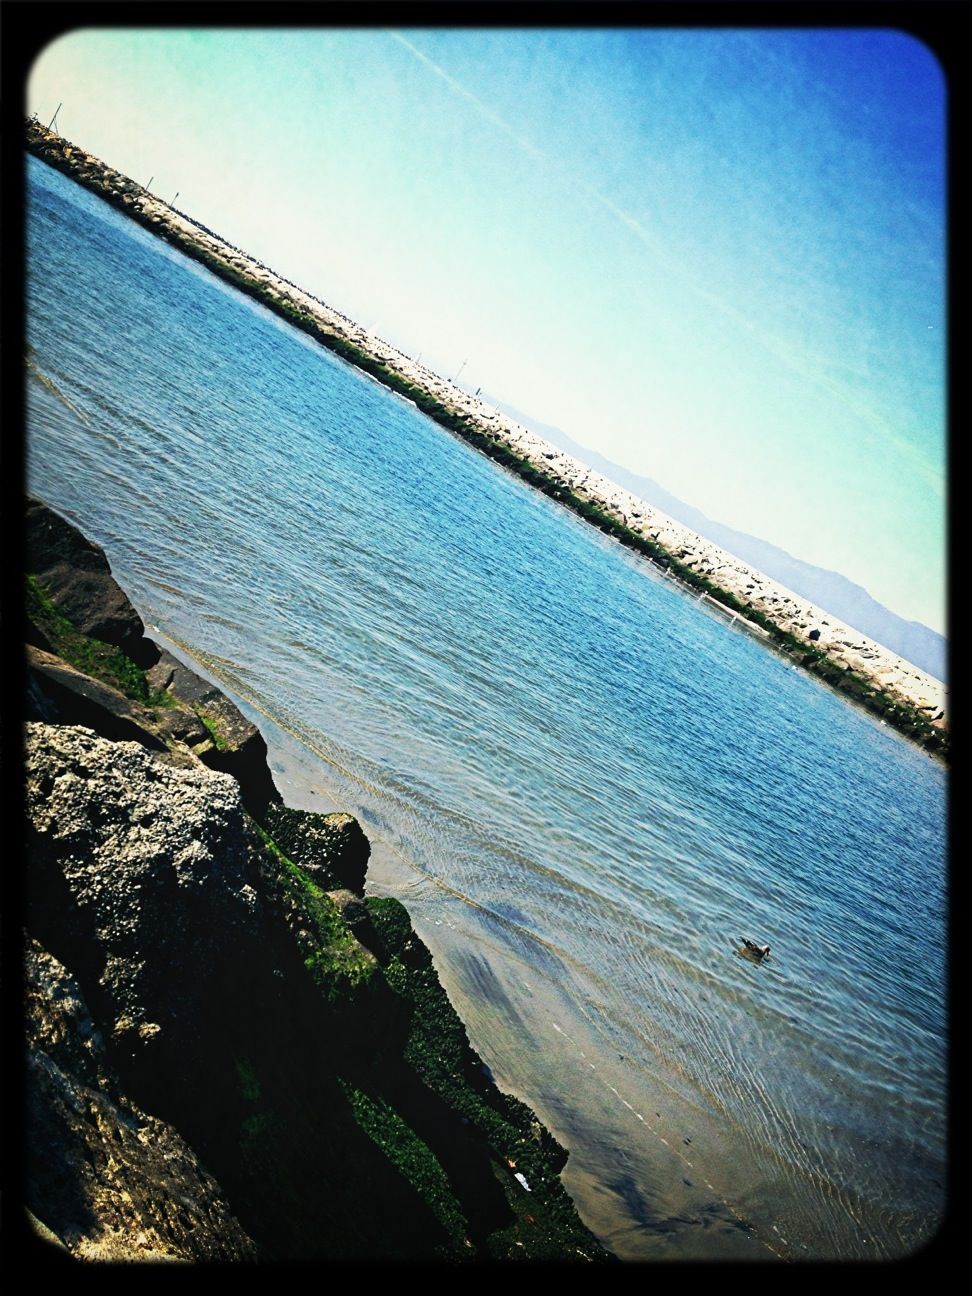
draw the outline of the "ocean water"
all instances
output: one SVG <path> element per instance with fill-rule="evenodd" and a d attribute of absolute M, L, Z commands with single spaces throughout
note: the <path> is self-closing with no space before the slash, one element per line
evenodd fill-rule
<path fill-rule="evenodd" d="M 33 158 L 29 160 L 28 486 L 99 542 L 149 626 L 234 694 L 267 732 L 277 781 L 291 803 L 356 812 L 374 843 L 370 890 L 404 899 L 477 1046 L 499 1082 L 528 1100 L 572 1152 L 564 1178 L 589 1226 L 624 1259 L 886 1258 L 912 1253 L 935 1235 L 945 1207 L 946 774 L 935 762 L 655 574 L 648 565 L 508 475 L 386 391 Z M 758 967 L 736 952 L 743 935 L 770 943 L 772 956 Z"/>

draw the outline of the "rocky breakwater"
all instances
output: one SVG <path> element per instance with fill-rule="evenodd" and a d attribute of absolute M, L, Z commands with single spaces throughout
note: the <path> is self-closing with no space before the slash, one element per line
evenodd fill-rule
<path fill-rule="evenodd" d="M 419 409 L 517 476 L 651 561 L 658 568 L 782 652 L 928 750 L 947 757 L 949 746 L 947 691 L 943 684 L 695 533 L 397 349 L 90 154 L 33 120 L 26 123 L 26 145 L 36 156 L 65 173 L 397 393 L 412 401 Z"/>
<path fill-rule="evenodd" d="M 113 580 L 103 554 L 59 516 L 33 500 L 28 507 L 28 683 L 25 770 L 27 826 L 25 932 L 27 1091 L 25 1204 L 41 1254 L 108 1260 L 401 1259 L 607 1259 L 582 1225 L 558 1178 L 567 1155 L 526 1107 L 491 1084 L 400 903 L 364 896 L 369 842 L 352 816 L 320 816 L 284 807 L 253 753 L 255 739 L 231 702 L 143 637 L 137 614 Z"/>
<path fill-rule="evenodd" d="M 842 686 L 865 702 L 869 692 L 878 713 L 897 712 L 899 727 L 908 728 L 909 720 L 915 723 L 915 736 L 937 751 L 942 749 L 947 731 L 948 690 L 943 683 L 797 594 L 527 430 L 521 428 L 509 433 L 514 445 L 530 462 L 543 461 L 558 487 L 600 512 L 606 529 L 615 528 L 618 538 L 632 541 L 675 578 L 742 622 L 749 629 L 788 649 L 829 682 Z"/>

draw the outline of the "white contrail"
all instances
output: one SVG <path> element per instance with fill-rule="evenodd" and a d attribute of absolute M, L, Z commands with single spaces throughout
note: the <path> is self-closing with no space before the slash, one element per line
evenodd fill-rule
<path fill-rule="evenodd" d="M 440 78 L 457 94 L 473 104 L 479 112 L 508 136 L 522 149 L 537 160 L 549 162 L 548 158 L 529 141 L 520 136 L 496 113 L 481 100 L 427 56 L 399 32 L 392 31 L 388 34 Z"/>
<path fill-rule="evenodd" d="M 656 234 L 602 193 L 522 136 L 497 113 L 419 49 L 400 32 L 390 30 L 389 35 L 532 158 L 559 173 L 562 181 L 590 198 L 611 214 L 652 251 L 661 266 L 693 291 L 697 297 L 720 312 L 794 373 L 822 389 L 849 409 L 875 432 L 884 437 L 908 460 L 940 497 L 944 497 L 944 477 L 925 458 L 919 449 L 898 433 L 850 387 L 825 372 L 823 366 L 815 367 L 807 363 L 807 357 L 776 334 L 761 327 L 752 319 L 703 284 L 682 259 L 678 258 Z"/>

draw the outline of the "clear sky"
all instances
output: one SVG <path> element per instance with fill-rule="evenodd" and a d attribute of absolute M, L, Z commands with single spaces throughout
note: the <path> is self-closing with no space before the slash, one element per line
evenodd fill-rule
<path fill-rule="evenodd" d="M 945 83 L 935 58 L 917 40 L 893 30 L 406 30 L 77 30 L 47 47 L 31 71 L 27 105 L 46 125 L 60 101 L 60 133 L 161 195 L 293 280 L 440 372 L 489 393 L 657 482 L 714 517 L 855 580 L 897 613 L 945 629 Z"/>

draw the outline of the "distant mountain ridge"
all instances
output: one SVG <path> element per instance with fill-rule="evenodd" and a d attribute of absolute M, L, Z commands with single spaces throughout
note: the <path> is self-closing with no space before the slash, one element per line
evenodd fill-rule
<path fill-rule="evenodd" d="M 692 530 L 868 636 L 943 683 L 947 683 L 947 639 L 923 624 L 905 619 L 876 601 L 865 589 L 836 572 L 823 569 L 799 559 L 775 545 L 713 520 L 698 509 L 674 496 L 652 479 L 637 475 L 579 443 L 557 427 L 547 425 L 483 393 L 483 397 L 530 430 Z"/>

